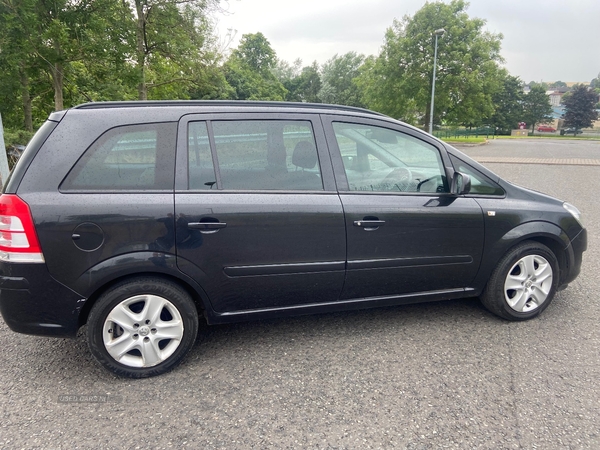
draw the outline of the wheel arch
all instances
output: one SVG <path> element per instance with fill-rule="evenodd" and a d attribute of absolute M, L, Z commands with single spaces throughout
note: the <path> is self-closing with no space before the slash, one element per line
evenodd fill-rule
<path fill-rule="evenodd" d="M 502 238 L 496 241 L 490 249 L 485 251 L 489 255 L 483 264 L 477 278 L 477 284 L 483 289 L 500 259 L 515 247 L 525 241 L 533 241 L 544 245 L 552 251 L 558 260 L 560 273 L 559 286 L 565 280 L 573 263 L 574 255 L 570 240 L 566 232 L 556 225 L 549 222 L 536 221 L 524 223 L 506 232 Z"/>
<path fill-rule="evenodd" d="M 86 323 L 91 309 L 101 295 L 113 286 L 123 281 L 140 277 L 151 277 L 158 278 L 172 282 L 183 288 L 190 296 L 196 305 L 199 315 L 203 315 L 207 319 L 212 310 L 207 294 L 200 285 L 177 269 L 174 255 L 164 254 L 159 257 L 162 262 L 160 265 L 156 265 L 157 253 L 140 252 L 133 254 L 122 255 L 106 260 L 82 274 L 76 282 L 77 291 L 82 293 L 86 299 L 79 312 L 79 327 Z M 131 259 L 136 259 L 133 265 Z"/>

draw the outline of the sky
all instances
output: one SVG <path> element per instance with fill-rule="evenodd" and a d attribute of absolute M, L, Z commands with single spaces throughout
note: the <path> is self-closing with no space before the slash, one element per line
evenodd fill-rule
<path fill-rule="evenodd" d="M 407 14 L 411 16 L 425 4 L 424 0 L 230 0 L 221 5 L 228 12 L 217 15 L 217 29 L 224 45 L 230 40 L 227 36 L 233 36 L 228 49 L 236 48 L 243 34 L 262 32 L 270 42 L 278 57 L 291 63 L 299 57 L 304 65 L 309 65 L 316 60 L 320 65 L 335 55 L 353 51 L 367 55 L 377 55 L 382 44 L 385 32 L 395 18 L 400 19 Z M 600 0 L 472 0 L 467 12 L 471 18 L 476 17 L 486 20 L 486 31 L 503 34 L 501 54 L 505 60 L 504 65 L 511 75 L 520 77 L 524 82 L 557 81 L 590 81 L 600 73 Z"/>

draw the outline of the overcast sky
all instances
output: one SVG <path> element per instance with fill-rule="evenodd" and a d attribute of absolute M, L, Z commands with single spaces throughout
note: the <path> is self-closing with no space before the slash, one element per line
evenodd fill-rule
<path fill-rule="evenodd" d="M 354 51 L 367 55 L 378 54 L 386 30 L 395 18 L 401 19 L 406 14 L 412 15 L 425 4 L 423 0 L 230 0 L 224 6 L 230 13 L 218 16 L 218 32 L 224 39 L 228 29 L 236 30 L 235 39 L 229 47 L 235 49 L 242 34 L 261 32 L 267 37 L 279 58 L 292 62 L 298 57 L 306 66 L 315 60 L 321 64 L 336 54 Z M 600 0 L 472 0 L 467 11 L 470 17 L 485 18 L 487 31 L 503 34 L 502 52 L 508 72 L 526 81 L 589 81 L 600 73 Z"/>

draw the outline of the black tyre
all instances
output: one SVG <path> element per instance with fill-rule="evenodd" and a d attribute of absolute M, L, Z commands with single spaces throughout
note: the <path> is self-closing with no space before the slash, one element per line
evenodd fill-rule
<path fill-rule="evenodd" d="M 493 313 L 506 319 L 516 321 L 530 319 L 537 316 L 551 303 L 557 288 L 559 277 L 559 267 L 557 259 L 553 252 L 545 245 L 532 241 L 526 241 L 512 248 L 500 261 L 492 274 L 480 299 L 484 306 Z"/>
<path fill-rule="evenodd" d="M 180 363 L 193 346 L 198 332 L 198 313 L 194 303 L 188 293 L 176 284 L 159 278 L 149 277 L 141 277 L 117 284 L 101 295 L 91 310 L 88 320 L 88 343 L 92 353 L 97 360 L 108 369 L 119 375 L 134 378 L 150 377 L 167 372 Z"/>

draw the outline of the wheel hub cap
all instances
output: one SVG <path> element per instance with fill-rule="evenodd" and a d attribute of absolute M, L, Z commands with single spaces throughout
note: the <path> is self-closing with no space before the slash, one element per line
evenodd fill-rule
<path fill-rule="evenodd" d="M 139 329 L 139 334 L 142 336 L 147 336 L 150 332 L 150 331 L 149 327 L 145 326 L 144 326 Z"/>
<path fill-rule="evenodd" d="M 508 273 L 505 280 L 504 287 L 504 293 L 505 299 L 510 308 L 519 312 L 530 312 L 540 307 L 546 300 L 552 288 L 553 282 L 553 272 L 551 264 L 543 257 L 539 255 L 527 255 L 516 262 Z"/>

